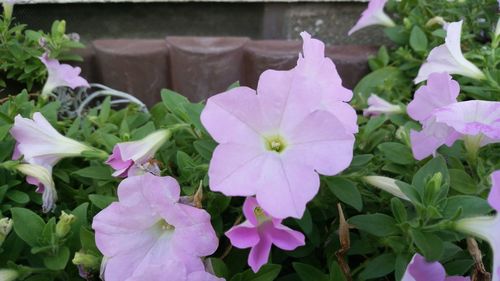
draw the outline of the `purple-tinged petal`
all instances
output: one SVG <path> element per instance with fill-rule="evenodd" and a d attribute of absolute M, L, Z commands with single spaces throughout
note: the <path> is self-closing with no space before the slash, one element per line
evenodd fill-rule
<path fill-rule="evenodd" d="M 416 160 L 421 160 L 431 155 L 435 155 L 436 152 L 439 147 L 444 144 L 451 146 L 461 135 L 451 128 L 445 124 L 436 122 L 432 119 L 425 121 L 422 131 L 418 132 L 412 130 L 410 133 L 410 137 L 412 148 L 413 155 Z"/>
<path fill-rule="evenodd" d="M 439 109 L 435 112 L 436 121 L 446 124 L 461 134 L 473 136 L 481 134 L 486 136 L 491 139 L 489 142 L 500 142 L 500 102 L 473 100 L 451 104 Z"/>
<path fill-rule="evenodd" d="M 255 246 L 260 240 L 260 238 L 256 227 L 247 221 L 239 225 L 233 227 L 228 231 L 224 234 L 230 239 L 232 245 L 238 248 L 247 248 Z"/>
<path fill-rule="evenodd" d="M 199 271 L 191 273 L 190 273 L 187 278 L 187 281 L 225 281 L 225 279 L 221 278 L 219 278 L 211 274 L 204 271 Z"/>
<path fill-rule="evenodd" d="M 375 94 L 371 94 L 367 101 L 369 107 L 363 110 L 363 115 L 366 116 L 377 116 L 383 114 L 388 114 L 388 115 L 397 113 L 401 113 L 402 111 L 401 107 L 398 105 L 392 104 Z"/>
<path fill-rule="evenodd" d="M 244 202 L 243 207 L 243 213 L 245 217 L 252 225 L 257 226 L 259 223 L 255 215 L 254 209 L 259 206 L 255 197 L 247 197 Z"/>
<path fill-rule="evenodd" d="M 248 259 L 248 263 L 254 272 L 258 272 L 261 266 L 267 263 L 269 256 L 272 244 L 270 239 L 265 235 L 260 238 L 262 239 L 250 250 L 250 251 Z"/>
<path fill-rule="evenodd" d="M 417 253 L 410 262 L 402 279 L 402 281 L 445 281 L 446 273 L 442 265 L 438 262 L 427 262 L 424 257 L 423 257 Z"/>
<path fill-rule="evenodd" d="M 367 8 L 362 14 L 360 18 L 356 24 L 349 30 L 348 35 L 350 35 L 359 30 L 372 25 L 381 25 L 390 27 L 395 25 L 391 18 L 386 15 L 383 10 L 387 0 L 370 0 Z"/>
<path fill-rule="evenodd" d="M 44 213 L 51 211 L 56 207 L 55 203 L 57 200 L 57 193 L 54 182 L 52 178 L 52 171 L 51 167 L 45 167 L 40 165 L 34 164 L 20 164 L 16 166 L 16 169 L 27 176 L 27 183 L 37 186 L 37 192 L 42 192 L 42 208 Z"/>
<path fill-rule="evenodd" d="M 457 98 L 460 91 L 459 85 L 448 73 L 431 73 L 426 85 L 421 87 L 415 92 L 414 99 L 408 104 L 407 109 L 408 114 L 412 119 L 423 122 L 425 120 L 431 117 L 434 111 L 444 106 L 452 104 L 457 102 Z"/>
<path fill-rule="evenodd" d="M 446 277 L 444 281 L 469 281 L 471 280 L 470 277 L 454 276 L 449 276 L 451 277 Z"/>
<path fill-rule="evenodd" d="M 278 248 L 289 251 L 296 249 L 297 247 L 305 245 L 305 237 L 301 232 L 293 230 L 283 225 L 279 224 L 280 225 L 274 225 L 269 231 L 269 235 L 271 239 L 273 244 L 277 246 Z"/>
<path fill-rule="evenodd" d="M 113 151 L 105 163 L 112 167 L 115 171 L 112 176 L 119 177 L 125 177 L 129 168 L 133 165 L 133 161 L 131 160 L 123 160 L 122 156 L 121 155 L 120 148 L 117 144 L 113 149 Z"/>
<path fill-rule="evenodd" d="M 494 171 L 491 176 L 492 184 L 492 185 L 488 198 L 488 203 L 498 212 L 500 212 L 500 170 Z"/>

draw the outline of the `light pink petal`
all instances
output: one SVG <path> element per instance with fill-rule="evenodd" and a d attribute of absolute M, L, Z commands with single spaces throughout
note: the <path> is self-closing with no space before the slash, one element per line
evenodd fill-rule
<path fill-rule="evenodd" d="M 500 102 L 486 101 L 472 100 L 452 104 L 441 108 L 435 113 L 436 121 L 444 123 L 451 127 L 461 134 L 474 136 L 480 134 L 482 134 L 488 137 L 493 141 L 500 142 Z"/>
<path fill-rule="evenodd" d="M 322 99 L 332 99 L 336 101 L 347 101 L 351 100 L 353 95 L 352 91 L 342 86 L 342 81 L 333 62 L 330 58 L 325 57 L 325 48 L 324 43 L 316 39 L 312 39 L 310 35 L 306 32 L 301 32 L 301 36 L 303 40 L 303 54 L 298 58 L 297 67 L 293 70 L 296 72 L 297 78 L 302 83 L 316 85 L 320 87 L 309 87 L 314 90 L 308 91 L 308 95 L 317 95 Z"/>
<path fill-rule="evenodd" d="M 177 181 L 173 178 L 168 176 L 164 177 L 155 176 L 149 173 L 146 173 L 140 176 L 137 176 L 124 179 L 120 184 L 118 188 L 118 196 L 121 204 L 129 206 L 134 206 L 138 204 L 145 204 L 145 206 L 150 206 L 152 210 L 159 212 L 162 206 L 172 204 L 180 199 L 180 187 Z"/>
<path fill-rule="evenodd" d="M 320 105 L 321 95 L 317 93 L 321 88 L 310 79 L 303 79 L 297 71 L 285 71 L 267 70 L 260 76 L 257 91 L 262 111 L 267 119 L 267 123 L 270 124 L 269 128 L 273 130 L 272 133 L 277 129 L 285 130 L 290 127 L 294 126 L 298 123 L 306 116 Z"/>
<path fill-rule="evenodd" d="M 175 230 L 172 239 L 173 248 L 180 252 L 184 252 L 189 255 L 200 257 L 204 256 L 208 256 L 214 253 L 218 246 L 218 239 L 210 221 L 210 215 L 205 210 L 190 206 L 181 204 L 175 204 L 175 215 L 171 210 L 170 213 L 163 213 L 163 216 L 168 223 L 175 225 Z"/>
<path fill-rule="evenodd" d="M 217 146 L 213 153 L 208 172 L 209 178 L 209 183 L 211 190 L 221 192 L 228 196 L 249 196 L 254 195 L 258 187 L 256 180 L 262 175 L 262 163 L 270 152 L 265 151 L 263 140 L 260 147 L 242 145 L 230 143 Z"/>
<path fill-rule="evenodd" d="M 136 258 L 138 257 L 133 252 L 128 254 L 124 255 L 115 256 L 115 257 L 108 258 L 105 269 L 104 274 L 104 279 L 107 281 L 122 281 L 126 280 L 133 275 L 135 269 L 141 260 Z"/>
<path fill-rule="evenodd" d="M 238 87 L 209 98 L 204 109 L 201 114 L 201 122 L 213 138 L 219 143 L 226 143 L 230 142 L 250 145 L 253 146 L 260 145 L 261 141 L 260 133 L 268 129 L 268 125 L 264 118 L 257 95 L 254 90 L 246 87 Z"/>
<path fill-rule="evenodd" d="M 257 218 L 256 218 L 254 210 L 258 205 L 257 201 L 255 197 L 247 197 L 244 202 L 243 207 L 243 213 L 245 217 L 252 225 L 257 226 L 258 224 Z"/>
<path fill-rule="evenodd" d="M 424 64 L 420 68 L 417 76 L 414 80 L 415 84 L 428 79 L 429 75 L 436 72 L 446 72 L 450 74 L 457 74 L 477 79 L 484 79 L 484 74 L 472 63 L 463 56 L 460 46 L 460 42 L 462 21 L 449 23 L 446 29 L 447 31 L 447 35 L 445 40 L 445 44 L 439 46 L 432 49 Z"/>
<path fill-rule="evenodd" d="M 415 92 L 414 99 L 408 104 L 407 109 L 408 115 L 415 120 L 419 121 L 423 121 L 429 118 L 435 110 L 447 105 L 452 104 L 457 102 L 457 98 L 460 90 L 459 84 L 447 73 L 431 73 L 426 85 L 421 87 Z"/>
<path fill-rule="evenodd" d="M 402 281 L 442 281 L 446 278 L 446 273 L 442 265 L 438 262 L 434 262 L 430 263 L 425 260 L 425 258 L 418 254 L 415 254 L 413 258 L 410 262 L 402 279 Z"/>
<path fill-rule="evenodd" d="M 500 170 L 494 171 L 491 176 L 492 184 L 492 185 L 488 198 L 488 203 L 498 212 L 500 212 Z"/>
<path fill-rule="evenodd" d="M 452 277 L 446 277 L 444 281 L 469 281 L 471 280 L 470 277 L 454 276 L 450 276 Z"/>
<path fill-rule="evenodd" d="M 427 120 L 424 124 L 422 131 L 418 132 L 412 130 L 410 133 L 410 137 L 412 148 L 413 155 L 416 160 L 421 160 L 431 155 L 435 155 L 436 151 L 441 145 L 445 144 L 451 146 L 461 135 L 454 130 L 455 129 L 449 127 L 445 124 L 436 122 L 432 119 L 431 120 Z"/>
<path fill-rule="evenodd" d="M 305 237 L 301 232 L 293 230 L 283 225 L 274 225 L 270 224 L 273 226 L 269 230 L 269 235 L 271 239 L 273 244 L 279 248 L 288 251 L 296 249 L 297 247 L 305 245 Z"/>
<path fill-rule="evenodd" d="M 233 227 L 224 234 L 230 239 L 232 245 L 238 248 L 247 248 L 255 246 L 260 240 L 260 238 L 256 227 L 251 224 L 251 223 L 247 221 L 239 225 Z"/>
<path fill-rule="evenodd" d="M 265 159 L 261 164 L 262 172 L 259 177 L 254 179 L 254 181 L 258 189 L 256 196 L 259 205 L 271 216 L 275 218 L 284 218 L 288 217 L 301 218 L 305 210 L 307 204 L 317 193 L 319 189 L 319 176 L 311 167 L 295 159 L 282 159 L 276 152 Z"/>
<path fill-rule="evenodd" d="M 126 281 L 147 281 L 145 280 L 154 281 L 160 281 L 165 279 L 165 276 L 168 276 L 170 280 L 183 281 L 187 281 L 187 271 L 184 265 L 179 261 L 172 260 L 168 260 L 156 265 L 151 265 L 142 273 L 136 274 L 132 277 L 125 280 Z"/>
<path fill-rule="evenodd" d="M 343 125 L 348 132 L 353 134 L 358 132 L 357 118 L 358 118 L 356 111 L 352 106 L 347 103 L 340 101 L 335 101 L 331 99 L 323 99 L 323 106 L 319 109 L 327 111 L 337 118 Z M 399 106 L 395 106 L 399 109 L 400 111 Z"/>
<path fill-rule="evenodd" d="M 290 162 L 301 162 L 314 168 L 318 173 L 328 175 L 334 175 L 345 169 L 350 165 L 353 155 L 354 135 L 345 129 L 342 122 L 334 116 L 325 111 L 317 111 L 312 113 L 289 133 L 285 133 L 290 142 L 289 147 L 284 153 L 283 158 Z"/>
<path fill-rule="evenodd" d="M 204 271 L 199 271 L 191 273 L 188 276 L 187 281 L 224 281 L 225 279 L 217 277 Z"/>
<path fill-rule="evenodd" d="M 383 114 L 388 114 L 399 113 L 402 111 L 400 106 L 393 104 L 392 104 L 375 94 L 371 94 L 367 101 L 369 107 L 363 110 L 363 115 L 366 116 L 377 116 Z"/>
<path fill-rule="evenodd" d="M 90 87 L 87 81 L 83 78 L 79 76 L 81 71 L 80 67 L 73 67 L 67 64 L 60 64 L 57 60 L 49 58 L 46 52 L 40 59 L 47 69 L 48 73 L 48 78 L 43 90 L 44 93 L 50 93 L 55 87 L 65 86 L 69 87 L 73 89 L 77 87 Z"/>
<path fill-rule="evenodd" d="M 371 0 L 368 5 L 367 9 L 363 12 L 360 18 L 356 24 L 349 30 L 348 35 L 350 35 L 359 30 L 364 28 L 368 26 L 375 25 L 394 26 L 394 22 L 384 13 L 383 9 L 387 1 L 388 0 Z"/>
<path fill-rule="evenodd" d="M 267 236 L 263 236 L 259 243 L 254 246 L 250 251 L 248 259 L 248 263 L 254 272 L 258 272 L 261 266 L 267 263 L 272 245 L 270 240 Z"/>

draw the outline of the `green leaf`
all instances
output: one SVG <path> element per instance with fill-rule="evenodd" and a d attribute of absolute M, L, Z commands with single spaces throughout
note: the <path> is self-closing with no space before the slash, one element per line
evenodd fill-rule
<path fill-rule="evenodd" d="M 432 233 L 421 232 L 421 231 L 412 228 L 411 232 L 414 242 L 419 249 L 421 253 L 425 256 L 427 260 L 431 261 L 438 260 L 443 253 L 444 249 L 444 244 L 442 240 L 436 235 Z"/>
<path fill-rule="evenodd" d="M 394 42 L 400 45 L 406 45 L 408 40 L 408 34 L 403 26 L 396 26 L 392 27 L 389 27 L 384 29 L 385 34 Z"/>
<path fill-rule="evenodd" d="M 117 201 L 117 198 L 112 196 L 108 196 L 95 194 L 90 194 L 89 196 L 89 200 L 96 206 L 101 209 L 103 209 L 105 208 L 113 202 Z"/>
<path fill-rule="evenodd" d="M 78 176 L 99 180 L 113 180 L 111 168 L 107 166 L 101 165 L 97 166 L 92 166 L 84 168 L 83 168 L 72 173 L 73 174 L 80 175 Z"/>
<path fill-rule="evenodd" d="M 458 169 L 451 169 L 449 170 L 450 178 L 450 184 L 451 188 L 455 190 L 464 194 L 473 194 L 477 193 L 478 189 L 477 185 L 473 180 L 465 171 Z"/>
<path fill-rule="evenodd" d="M 105 124 L 109 117 L 111 106 L 111 97 L 107 96 L 109 97 L 106 97 L 102 104 L 100 106 L 99 120 L 100 124 Z"/>
<path fill-rule="evenodd" d="M 30 199 L 29 195 L 22 191 L 12 189 L 7 192 L 6 197 L 15 202 L 19 204 L 27 204 L 30 200 Z"/>
<path fill-rule="evenodd" d="M 446 207 L 443 212 L 443 216 L 450 218 L 456 214 L 459 209 L 463 210 L 462 211 L 459 217 L 460 218 L 479 216 L 489 214 L 492 210 L 490 206 L 486 200 L 482 198 L 474 196 L 462 195 L 452 196 L 448 198 Z"/>
<path fill-rule="evenodd" d="M 394 163 L 404 165 L 408 165 L 414 163 L 414 159 L 411 150 L 408 146 L 399 143 L 391 142 L 387 142 L 379 145 L 378 147 L 380 151 L 384 154 L 385 158 Z"/>
<path fill-rule="evenodd" d="M 412 185 L 416 187 L 420 194 L 422 194 L 425 187 L 426 183 L 433 175 L 437 173 L 441 173 L 443 181 L 443 185 L 449 186 L 450 179 L 449 174 L 447 167 L 446 162 L 442 156 L 437 156 L 428 162 L 421 168 L 417 172 L 414 176 L 412 181 Z"/>
<path fill-rule="evenodd" d="M 215 275 L 218 277 L 228 278 L 229 274 L 229 270 L 224 261 L 218 258 L 215 258 L 213 257 L 208 259 L 210 259 L 210 264 L 211 264 Z"/>
<path fill-rule="evenodd" d="M 359 229 L 363 231 L 367 232 L 376 236 L 382 237 L 392 235 L 398 233 L 399 230 L 394 219 L 388 215 L 377 213 L 373 214 L 359 215 L 349 218 L 349 223 L 355 226 Z"/>
<path fill-rule="evenodd" d="M 44 264 L 48 269 L 55 270 L 62 270 L 65 268 L 70 256 L 70 251 L 68 247 L 61 247 L 58 252 L 54 255 L 46 256 L 43 260 Z"/>
<path fill-rule="evenodd" d="M 232 281 L 273 281 L 278 276 L 280 271 L 281 271 L 281 267 L 280 265 L 272 264 L 267 264 L 263 266 L 262 266 L 259 271 L 255 273 L 249 269 L 241 273 L 235 274 L 231 280 Z"/>
<path fill-rule="evenodd" d="M 308 281 L 312 280 L 319 281 L 329 281 L 329 279 L 327 275 L 320 270 L 310 265 L 296 262 L 292 263 L 292 265 L 295 270 L 303 281 Z"/>
<path fill-rule="evenodd" d="M 361 195 L 355 183 L 351 181 L 341 177 L 329 177 L 326 182 L 329 189 L 338 199 L 354 208 L 359 211 L 361 211 L 363 207 L 363 203 Z"/>
<path fill-rule="evenodd" d="M 306 234 L 309 235 L 312 233 L 313 229 L 313 223 L 311 214 L 308 209 L 306 209 L 301 219 L 296 219 L 297 223 Z"/>
<path fill-rule="evenodd" d="M 346 281 L 346 279 L 339 265 L 335 260 L 331 265 L 330 268 L 329 281 Z"/>
<path fill-rule="evenodd" d="M 394 254 L 390 254 L 386 253 L 378 256 L 368 262 L 364 270 L 359 274 L 359 278 L 362 280 L 377 278 L 385 276 L 394 271 L 396 258 Z"/>
<path fill-rule="evenodd" d="M 189 103 L 189 101 L 186 97 L 179 94 L 173 91 L 166 89 L 162 89 L 161 91 L 161 95 L 162 101 L 163 103 L 170 112 L 176 112 L 176 110 L 184 104 Z"/>
<path fill-rule="evenodd" d="M 410 42 L 409 40 L 410 45 L 415 51 L 420 52 L 425 52 L 427 49 L 428 44 L 428 40 L 426 35 L 419 26 L 414 26 L 412 29 L 410 36 Z"/>
<path fill-rule="evenodd" d="M 0 127 L 0 141 L 4 139 L 7 134 L 8 134 L 10 129 L 12 125 L 10 124 L 6 124 L 1 126 Z"/>
<path fill-rule="evenodd" d="M 198 140 L 193 143 L 193 145 L 195 149 L 200 155 L 202 157 L 206 160 L 208 161 L 211 159 L 213 151 L 217 145 L 217 143 L 211 139 L 201 139 L 203 140 Z"/>
<path fill-rule="evenodd" d="M 14 224 L 14 230 L 19 237 L 29 245 L 33 247 L 38 245 L 38 241 L 42 234 L 45 224 L 42 218 L 35 213 L 30 210 L 22 208 L 12 208 L 11 212 Z"/>

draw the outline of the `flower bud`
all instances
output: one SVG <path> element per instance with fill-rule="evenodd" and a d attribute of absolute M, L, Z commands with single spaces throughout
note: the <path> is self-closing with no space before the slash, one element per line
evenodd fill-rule
<path fill-rule="evenodd" d="M 13 224 L 13 221 L 9 218 L 3 218 L 1 219 L 0 220 L 0 246 L 2 245 L 5 240 L 7 236 L 10 232 L 12 228 Z"/>
<path fill-rule="evenodd" d="M 407 201 L 411 201 L 410 200 L 401 190 L 396 183 L 396 180 L 388 177 L 380 176 L 366 176 L 362 178 L 365 182 L 376 187 L 402 199 Z"/>
<path fill-rule="evenodd" d="M 85 252 L 79 251 L 81 252 L 76 252 L 74 257 L 72 261 L 72 263 L 76 265 L 80 265 L 87 269 L 95 269 L 95 270 L 99 269 L 100 265 L 100 258 L 96 256 L 89 254 L 83 253 Z"/>
<path fill-rule="evenodd" d="M 16 280 L 19 276 L 19 274 L 16 270 L 12 269 L 0 269 L 0 280 L 3 281 L 12 281 Z"/>
<path fill-rule="evenodd" d="M 60 217 L 59 216 L 59 221 L 56 225 L 56 236 L 60 238 L 64 237 L 70 232 L 72 223 L 76 220 L 76 217 L 72 214 L 68 214 L 63 211 L 62 212 L 62 213 Z"/>
<path fill-rule="evenodd" d="M 6 20 L 10 20 L 12 17 L 13 11 L 14 1 L 10 0 L 5 0 L 7 1 L 3 1 L 3 4 L 2 2 L 4 13 L 4 17 Z"/>

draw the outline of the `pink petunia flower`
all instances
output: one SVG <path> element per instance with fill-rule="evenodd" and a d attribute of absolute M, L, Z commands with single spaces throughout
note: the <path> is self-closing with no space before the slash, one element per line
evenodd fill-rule
<path fill-rule="evenodd" d="M 219 278 L 205 271 L 197 271 L 189 273 L 184 265 L 180 262 L 173 260 L 165 260 L 162 264 L 150 265 L 149 267 L 143 274 L 137 275 L 126 280 L 131 281 L 161 281 L 166 280 L 165 277 L 168 276 L 168 280 L 183 281 L 224 281 L 224 278 Z"/>
<path fill-rule="evenodd" d="M 280 71 L 268 70 L 261 75 L 256 91 L 246 87 L 238 87 L 209 98 L 206 106 L 201 115 L 201 121 L 209 133 L 219 144 L 214 151 L 209 168 L 209 183 L 212 190 L 221 192 L 229 196 L 256 196 L 258 202 L 271 216 L 278 218 L 292 217 L 301 218 L 306 206 L 319 190 L 319 174 L 334 175 L 348 167 L 353 157 L 354 132 L 357 128 L 355 116 L 334 115 L 329 111 L 338 108 L 339 113 L 349 106 L 339 100 L 347 98 L 344 91 L 339 97 L 334 90 L 338 88 L 339 84 L 334 73 L 324 73 L 315 80 L 309 74 L 315 72 L 314 66 L 320 69 L 328 61 L 320 58 L 324 55 L 317 41 L 308 41 L 307 35 L 304 41 L 304 57 L 299 60 L 299 65 L 290 71 Z M 327 102 L 327 94 L 332 95 L 333 105 Z M 325 69 L 333 72 L 334 68 L 330 67 Z M 346 106 L 334 106 L 341 103 Z M 316 59 L 319 64 L 313 64 Z M 276 203 L 276 197 L 281 199 Z"/>
<path fill-rule="evenodd" d="M 470 281 L 469 277 L 456 276 L 446 277 L 446 273 L 444 267 L 438 262 L 427 262 L 424 257 L 423 257 L 417 253 L 413 257 L 409 264 L 403 277 L 400 281 Z"/>
<path fill-rule="evenodd" d="M 419 83 L 428 79 L 429 75 L 436 72 L 446 72 L 450 74 L 457 74 L 477 79 L 484 79 L 485 77 L 484 73 L 472 63 L 465 58 L 462 53 L 460 44 L 462 21 L 454 22 L 448 24 L 447 29 L 447 33 L 444 44 L 432 49 L 424 64 L 420 68 L 417 76 L 414 80 L 415 83 Z"/>
<path fill-rule="evenodd" d="M 33 164 L 37 164 L 51 169 L 61 158 L 80 156 L 83 151 L 89 150 L 93 150 L 93 148 L 62 135 L 56 130 L 52 126 L 39 112 L 35 112 L 32 119 L 24 118 L 21 115 L 17 115 L 14 120 L 14 124 L 10 131 L 11 134 L 16 141 L 16 147 L 12 158 L 17 159 L 24 154 L 24 161 Z"/>
<path fill-rule="evenodd" d="M 380 25 L 390 27 L 395 26 L 395 24 L 392 20 L 384 11 L 384 7 L 387 1 L 388 0 L 370 0 L 367 8 L 362 14 L 360 18 L 356 24 L 349 30 L 348 35 L 350 35 L 359 30 L 372 25 Z"/>
<path fill-rule="evenodd" d="M 238 248 L 251 248 L 248 259 L 248 263 L 254 272 L 257 272 L 261 266 L 267 263 L 271 248 L 273 244 L 279 248 L 285 250 L 293 250 L 298 247 L 305 245 L 304 239 L 304 235 L 281 224 L 282 220 L 274 218 L 261 208 L 254 197 L 247 197 L 244 203 L 243 212 L 247 220 L 241 224 L 232 228 L 226 232 L 226 236 L 230 239 L 232 245 Z"/>
<path fill-rule="evenodd" d="M 158 149 L 170 138 L 171 134 L 170 130 L 159 130 L 152 133 L 140 140 L 120 143 L 116 144 L 111 155 L 106 162 L 106 164 L 110 165 L 115 171 L 112 176 L 119 177 L 131 176 L 144 173 L 144 171 L 154 172 L 152 174 L 158 174 L 159 169 L 156 165 L 149 162 L 154 156 Z"/>
<path fill-rule="evenodd" d="M 492 248 L 493 254 L 492 280 L 500 280 L 500 219 L 500 170 L 494 171 L 491 176 L 492 180 L 492 185 L 488 199 L 488 202 L 493 209 L 498 213 L 493 216 L 486 216 L 467 218 L 457 221 L 455 225 L 456 229 L 466 234 L 475 236 L 488 242 Z"/>
<path fill-rule="evenodd" d="M 434 155 L 437 149 L 444 144 L 451 146 L 457 139 L 463 139 L 467 150 L 475 155 L 481 146 L 500 141 L 500 102 L 474 101 L 457 102 L 456 98 L 460 91 L 458 83 L 452 79 L 450 75 L 445 73 L 434 73 L 429 76 L 428 84 L 419 88 L 416 92 L 413 101 L 407 106 L 408 115 L 422 124 L 422 132 L 411 131 L 410 135 L 414 157 L 418 160 L 423 159 L 430 155 Z"/>
<path fill-rule="evenodd" d="M 78 67 L 73 67 L 67 64 L 60 64 L 58 60 L 49 58 L 48 53 L 44 53 L 40 59 L 47 69 L 48 73 L 48 77 L 46 82 L 42 90 L 42 96 L 46 96 L 50 95 L 55 88 L 63 86 L 69 87 L 73 89 L 77 87 L 90 87 L 89 83 L 85 79 L 80 76 L 81 69 Z"/>
<path fill-rule="evenodd" d="M 176 180 L 171 177 L 160 177 L 147 173 L 142 175 L 127 178 L 122 181 L 118 187 L 118 202 L 114 202 L 94 217 L 92 226 L 95 231 L 96 245 L 106 258 L 104 277 L 106 281 L 125 281 L 136 280 L 142 275 L 156 276 L 157 272 L 150 266 L 169 261 L 179 262 L 186 269 L 186 274 L 205 270 L 201 257 L 210 255 L 218 248 L 218 239 L 210 223 L 210 216 L 205 210 L 178 203 L 180 195 L 180 188 Z"/>
<path fill-rule="evenodd" d="M 375 94 L 371 94 L 367 101 L 368 103 L 368 108 L 364 109 L 363 111 L 363 115 L 366 116 L 378 116 L 382 114 L 386 114 L 388 115 L 402 113 L 403 111 L 401 107 L 401 106 L 389 103 L 389 102 Z"/>
<path fill-rule="evenodd" d="M 56 207 L 55 203 L 57 200 L 57 193 L 53 179 L 52 180 L 51 168 L 47 168 L 36 164 L 20 164 L 16 166 L 17 170 L 27 176 L 26 181 L 30 184 L 37 186 L 36 192 L 42 193 L 42 209 L 44 213 L 51 211 Z"/>

